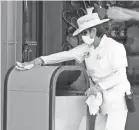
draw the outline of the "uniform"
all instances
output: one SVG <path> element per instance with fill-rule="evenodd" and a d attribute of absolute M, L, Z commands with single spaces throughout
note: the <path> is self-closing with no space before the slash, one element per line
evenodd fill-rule
<path fill-rule="evenodd" d="M 92 78 L 103 90 L 102 95 L 103 93 L 103 103 L 100 108 L 100 113 L 97 114 L 95 125 L 95 130 L 124 130 L 125 125 L 127 116 L 127 109 L 124 96 L 125 96 L 125 92 L 130 92 L 130 84 L 127 78 L 126 71 L 126 67 L 128 66 L 125 48 L 124 47 L 123 45 L 110 38 L 105 35 L 102 38 L 98 47 L 94 49 L 94 47 L 89 48 L 88 45 L 84 44 L 78 46 L 71 50 L 54 54 L 48 56 L 43 56 L 41 57 L 43 61 L 47 64 L 57 63 L 55 62 L 70 60 L 75 59 L 79 62 L 81 62 L 85 60 L 87 71 L 88 73 Z M 88 52 L 91 54 L 88 57 L 84 59 L 84 55 Z"/>

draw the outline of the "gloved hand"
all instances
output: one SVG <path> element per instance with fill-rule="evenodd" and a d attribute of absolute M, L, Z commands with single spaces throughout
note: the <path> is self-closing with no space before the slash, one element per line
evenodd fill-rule
<path fill-rule="evenodd" d="M 89 98 L 90 95 L 95 95 L 99 92 L 101 92 L 97 89 L 97 85 L 92 86 L 94 87 L 91 86 L 90 89 L 89 87 L 85 93 L 85 96 L 86 94 Z"/>
<path fill-rule="evenodd" d="M 97 85 L 99 84 L 94 84 L 91 79 L 89 79 L 90 85 L 90 89 L 89 87 L 85 93 L 85 95 L 90 96 L 91 95 L 95 95 L 99 92 L 101 92 L 100 89 L 97 88 L 101 88 Z"/>
<path fill-rule="evenodd" d="M 28 70 L 34 67 L 34 64 L 24 63 L 23 64 L 19 62 L 16 62 L 16 66 L 14 67 L 18 70 L 22 70 L 20 71 L 27 70 Z M 26 65 L 25 66 L 25 64 L 26 64 Z"/>
<path fill-rule="evenodd" d="M 31 69 L 37 65 L 42 65 L 43 63 L 43 61 L 39 58 L 37 58 L 32 61 L 23 63 L 17 62 L 16 61 L 16 66 L 14 67 L 18 70 L 22 71 Z"/>

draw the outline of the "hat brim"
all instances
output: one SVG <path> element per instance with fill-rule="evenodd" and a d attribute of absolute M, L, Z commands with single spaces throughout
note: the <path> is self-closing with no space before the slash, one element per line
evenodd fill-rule
<path fill-rule="evenodd" d="M 78 28 L 73 34 L 73 36 L 75 36 L 85 30 L 91 27 L 93 27 L 97 25 L 101 24 L 105 22 L 107 22 L 111 19 L 102 19 L 104 20 L 100 20 L 98 23 L 98 21 L 95 23 L 88 24 L 85 26 L 81 28 Z"/>

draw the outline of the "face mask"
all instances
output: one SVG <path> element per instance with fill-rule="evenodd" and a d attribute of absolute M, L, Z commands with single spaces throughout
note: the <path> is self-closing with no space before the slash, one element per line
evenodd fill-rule
<path fill-rule="evenodd" d="M 82 39 L 84 42 L 85 43 L 89 45 L 90 45 L 94 42 L 94 38 L 90 38 L 90 36 L 82 36 Z"/>

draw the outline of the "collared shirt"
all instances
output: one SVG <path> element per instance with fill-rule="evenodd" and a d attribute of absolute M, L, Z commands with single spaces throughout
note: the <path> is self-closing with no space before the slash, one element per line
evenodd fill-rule
<path fill-rule="evenodd" d="M 103 91 L 102 90 L 103 96 L 103 103 L 101 106 L 101 113 L 105 114 L 106 113 L 118 111 L 127 111 L 127 109 L 125 101 L 125 92 L 127 93 L 130 91 L 131 87 L 129 82 L 127 78 L 126 72 L 126 68 L 128 65 L 125 48 L 124 47 L 121 43 L 119 43 L 111 38 L 110 38 L 105 35 L 104 35 L 101 40 L 99 45 L 95 50 L 92 46 L 92 48 L 88 48 L 87 45 L 84 44 L 75 48 L 72 50 L 70 51 L 75 55 L 76 53 L 76 59 L 81 62 L 84 59 L 82 58 L 85 53 L 89 52 L 90 54 L 89 56 L 85 58 L 86 67 L 88 72 L 89 76 L 91 76 L 94 81 L 99 84 L 99 85 Z"/>
<path fill-rule="evenodd" d="M 95 50 L 94 47 L 89 48 L 86 44 L 83 44 L 77 47 L 70 51 L 75 55 L 76 55 L 76 59 L 80 62 L 82 62 L 84 53 L 89 52 L 90 54 L 91 55 L 86 58 L 85 57 L 85 61 L 88 73 L 92 78 L 93 80 L 99 84 L 102 89 L 107 89 L 111 88 L 117 84 L 121 81 L 125 79 L 127 79 L 126 72 L 126 67 L 128 66 L 125 48 L 124 47 L 121 43 L 119 43 L 111 38 L 110 38 L 105 35 L 104 35 L 101 40 L 99 45 Z"/>
<path fill-rule="evenodd" d="M 47 56 L 43 56 L 41 57 L 45 64 L 51 64 L 60 62 L 70 60 L 76 59 L 80 63 L 85 60 L 86 65 L 89 76 L 91 76 L 94 81 L 98 83 L 103 90 L 105 90 L 111 88 L 127 78 L 126 73 L 126 67 L 128 66 L 127 61 L 126 52 L 124 46 L 111 38 L 110 38 L 105 35 L 102 38 L 98 47 L 94 49 L 93 47 L 89 48 L 88 45 L 84 44 L 78 46 L 68 51 L 61 52 L 57 53 Z M 90 55 L 88 57 L 84 56 L 89 52 Z"/>

